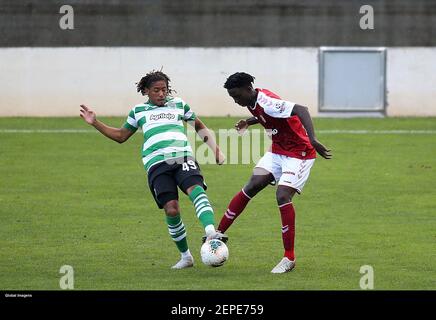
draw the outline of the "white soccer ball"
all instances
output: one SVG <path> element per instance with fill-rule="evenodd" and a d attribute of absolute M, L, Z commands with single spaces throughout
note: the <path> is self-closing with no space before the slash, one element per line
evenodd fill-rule
<path fill-rule="evenodd" d="M 205 242 L 202 246 L 200 251 L 202 262 L 206 265 L 214 267 L 218 267 L 223 265 L 226 260 L 228 260 L 229 252 L 228 248 L 225 243 L 220 240 L 216 239 L 205 241 Z"/>

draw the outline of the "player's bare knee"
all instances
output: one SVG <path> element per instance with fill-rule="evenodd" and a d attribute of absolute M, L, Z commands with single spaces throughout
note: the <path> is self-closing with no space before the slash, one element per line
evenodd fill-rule
<path fill-rule="evenodd" d="M 295 193 L 294 189 L 287 187 L 284 188 L 279 186 L 277 189 L 276 194 L 276 198 L 278 205 L 282 205 L 288 203 L 292 201 L 292 198 Z"/>
<path fill-rule="evenodd" d="M 264 188 L 262 184 L 262 181 L 258 181 L 260 180 L 252 177 L 246 186 L 243 188 L 245 193 L 250 197 L 253 197 L 260 191 Z"/>
<path fill-rule="evenodd" d="M 168 201 L 164 206 L 164 210 L 166 215 L 169 216 L 177 216 L 175 215 L 179 214 L 179 210 L 178 201 L 176 200 L 170 200 L 172 201 Z"/>
<path fill-rule="evenodd" d="M 198 186 L 201 186 L 198 184 L 194 184 L 196 185 L 193 185 L 189 187 L 186 189 L 186 193 L 189 194 Z"/>
<path fill-rule="evenodd" d="M 176 216 L 179 212 L 179 210 L 175 207 L 167 207 L 169 208 L 165 208 L 165 214 L 168 216 Z"/>
<path fill-rule="evenodd" d="M 285 204 L 290 202 L 291 200 L 290 201 L 290 196 L 287 194 L 282 193 L 278 193 L 276 194 L 276 198 L 278 205 L 280 205 Z"/>
<path fill-rule="evenodd" d="M 254 174 L 251 177 L 249 181 L 245 187 L 243 188 L 245 193 L 249 196 L 252 197 L 262 190 L 271 182 L 273 178 L 268 172 L 267 174 L 258 175 Z"/>
<path fill-rule="evenodd" d="M 249 183 L 243 187 L 244 194 L 245 193 L 250 197 L 252 197 L 257 194 L 255 186 L 252 184 Z"/>

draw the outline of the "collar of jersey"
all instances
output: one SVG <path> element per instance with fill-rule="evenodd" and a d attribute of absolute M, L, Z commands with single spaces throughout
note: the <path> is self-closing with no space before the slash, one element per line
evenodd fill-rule
<path fill-rule="evenodd" d="M 146 105 L 150 105 L 149 106 L 154 108 L 165 107 L 166 103 L 172 100 L 174 98 L 170 98 L 168 97 L 164 100 L 166 100 L 164 105 L 162 106 L 154 105 L 156 104 L 152 103 L 150 99 L 146 102 L 145 103 Z"/>
<path fill-rule="evenodd" d="M 257 91 L 256 101 L 253 107 L 249 106 L 247 107 L 250 108 L 251 110 L 255 110 L 256 108 L 257 103 L 259 95 L 260 92 L 261 94 L 261 89 L 259 88 L 255 88 L 255 91 Z"/>

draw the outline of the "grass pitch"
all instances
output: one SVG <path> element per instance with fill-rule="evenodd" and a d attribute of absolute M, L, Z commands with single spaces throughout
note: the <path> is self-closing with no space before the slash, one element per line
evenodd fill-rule
<path fill-rule="evenodd" d="M 294 198 L 297 216 L 296 235 L 297 268 L 289 274 L 271 275 L 270 270 L 281 259 L 282 249 L 280 219 L 274 196 L 275 188 L 269 187 L 256 197 L 228 231 L 230 259 L 222 268 L 210 268 L 201 264 L 199 254 L 202 228 L 187 197 L 181 194 L 182 217 L 187 228 L 189 245 L 196 261 L 196 267 L 184 270 L 169 270 L 180 257 L 168 234 L 163 211 L 158 210 L 148 189 L 146 177 L 140 158 L 141 134 L 137 133 L 125 144 L 119 145 L 94 132 L 78 132 L 52 131 L 59 129 L 92 129 L 79 118 L 1 118 L 0 127 L 0 290 L 59 290 L 60 269 L 64 264 L 74 267 L 74 287 L 78 290 L 291 290 L 301 289 L 359 290 L 360 266 L 367 265 L 374 267 L 374 289 L 401 290 L 436 290 L 436 118 L 340 119 L 314 119 L 318 138 L 333 150 L 333 160 L 317 159 L 302 195 Z M 217 224 L 231 198 L 246 183 L 254 164 L 246 165 L 203 165 L 202 170 L 209 187 L 208 194 L 215 209 Z M 237 118 L 203 118 L 211 129 L 232 128 Z M 105 118 L 109 124 L 120 126 L 125 118 Z M 21 130 L 43 130 L 36 132 L 26 132 Z"/>

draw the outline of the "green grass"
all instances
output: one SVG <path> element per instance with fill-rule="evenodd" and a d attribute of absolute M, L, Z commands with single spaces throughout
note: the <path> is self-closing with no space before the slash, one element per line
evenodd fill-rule
<path fill-rule="evenodd" d="M 436 118 L 338 119 L 314 119 L 319 139 L 333 150 L 334 159 L 329 161 L 320 158 L 316 161 L 303 194 L 294 199 L 297 215 L 296 238 L 297 268 L 289 274 L 273 275 L 269 271 L 281 259 L 282 249 L 279 213 L 276 206 L 273 187 L 269 187 L 256 197 L 229 230 L 230 260 L 222 268 L 210 268 L 200 264 L 199 251 L 202 228 L 187 197 L 181 196 L 182 216 L 187 228 L 190 247 L 197 262 L 194 268 L 178 271 L 169 269 L 180 257 L 168 234 L 163 212 L 157 208 L 148 189 L 146 177 L 140 158 L 141 137 L 139 133 L 120 146 L 97 133 L 8 133 L 3 129 L 91 129 L 79 119 L 67 118 L 0 118 L 0 290 L 59 290 L 60 266 L 71 265 L 74 269 L 74 285 L 76 290 L 237 290 L 293 290 L 300 289 L 359 290 L 361 265 L 373 265 L 375 276 L 375 289 L 406 290 L 436 290 L 436 134 L 368 134 L 324 133 L 320 130 L 436 130 Z M 208 194 L 217 214 L 216 221 L 220 219 L 230 199 L 247 181 L 253 165 L 203 165 L 202 169 L 209 187 Z M 236 118 L 204 118 L 204 122 L 212 129 L 232 128 Z M 105 118 L 107 122 L 115 126 L 122 124 L 125 118 Z"/>

